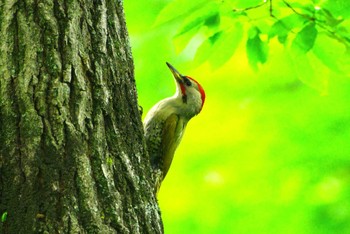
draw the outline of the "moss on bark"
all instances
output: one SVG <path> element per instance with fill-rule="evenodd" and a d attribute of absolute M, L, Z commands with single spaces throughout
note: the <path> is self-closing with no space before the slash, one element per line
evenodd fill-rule
<path fill-rule="evenodd" d="M 150 168 L 143 138 L 142 125 L 138 109 L 132 59 L 122 7 L 120 0 L 104 0 L 98 1 L 46 0 L 42 1 L 26 0 L 4 0 L 0 6 L 0 189 L 0 214 L 7 212 L 7 219 L 0 224 L 1 233 L 163 233 L 157 201 L 151 191 Z"/>

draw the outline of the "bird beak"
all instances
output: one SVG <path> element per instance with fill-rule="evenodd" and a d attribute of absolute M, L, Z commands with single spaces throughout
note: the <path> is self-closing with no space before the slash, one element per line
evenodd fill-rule
<path fill-rule="evenodd" d="M 167 62 L 166 63 L 167 65 L 171 71 L 174 77 L 178 83 L 183 83 L 183 77 L 172 65 Z"/>

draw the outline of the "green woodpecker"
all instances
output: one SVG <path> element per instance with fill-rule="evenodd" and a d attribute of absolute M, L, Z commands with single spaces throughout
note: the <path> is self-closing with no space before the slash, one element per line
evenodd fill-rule
<path fill-rule="evenodd" d="M 180 142 L 185 130 L 187 124 L 189 120 L 201 111 L 205 100 L 205 93 L 202 87 L 198 82 L 191 78 L 180 74 L 173 66 L 168 63 L 166 63 L 175 78 L 176 88 L 176 92 L 174 96 L 162 100 L 155 104 L 147 114 L 144 121 L 145 137 L 153 173 L 155 193 L 158 193 L 160 186 L 168 171 L 172 161 L 176 149 Z"/>

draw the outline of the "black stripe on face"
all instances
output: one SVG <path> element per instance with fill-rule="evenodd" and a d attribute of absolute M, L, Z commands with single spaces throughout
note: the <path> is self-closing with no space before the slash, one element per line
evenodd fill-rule
<path fill-rule="evenodd" d="M 185 93 L 183 96 L 182 94 L 182 99 L 183 103 L 187 104 L 187 96 Z"/>

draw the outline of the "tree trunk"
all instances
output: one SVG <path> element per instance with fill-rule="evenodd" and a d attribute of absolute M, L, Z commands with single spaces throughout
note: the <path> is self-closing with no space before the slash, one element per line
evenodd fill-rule
<path fill-rule="evenodd" d="M 157 201 L 152 193 L 150 167 L 143 136 L 142 124 L 137 102 L 132 58 L 124 18 L 121 0 L 42 0 L 1 0 L 0 7 L 0 214 L 0 233 L 133 233 L 163 233 Z"/>

